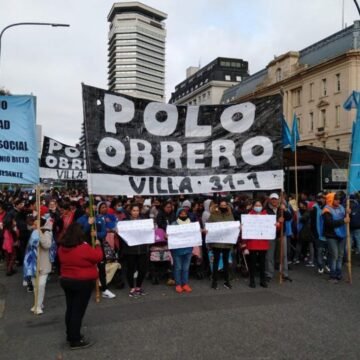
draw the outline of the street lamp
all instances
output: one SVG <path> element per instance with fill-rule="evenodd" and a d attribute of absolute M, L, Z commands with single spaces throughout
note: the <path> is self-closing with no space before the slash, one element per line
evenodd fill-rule
<path fill-rule="evenodd" d="M 0 65 L 1 63 L 1 41 L 3 33 L 8 29 L 12 27 L 26 25 L 44 26 L 61 27 L 68 27 L 71 25 L 67 24 L 51 23 L 33 22 L 19 22 L 21 23 L 17 23 L 11 24 L 5 27 L 0 33 Z"/>

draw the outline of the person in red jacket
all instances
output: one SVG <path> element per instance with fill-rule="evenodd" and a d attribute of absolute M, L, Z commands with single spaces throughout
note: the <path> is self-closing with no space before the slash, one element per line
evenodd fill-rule
<path fill-rule="evenodd" d="M 269 240 L 259 240 L 253 239 L 251 240 L 244 240 L 242 246 L 244 253 L 248 253 L 248 259 L 249 277 L 250 281 L 249 286 L 252 288 L 256 288 L 255 277 L 257 261 L 259 263 L 260 277 L 260 286 L 266 288 L 268 287 L 265 276 L 265 262 L 267 250 L 269 249 Z M 253 206 L 248 215 L 267 215 L 266 211 L 263 207 L 261 201 L 257 200 L 253 202 Z"/>
<path fill-rule="evenodd" d="M 103 255 L 99 240 L 97 240 L 93 249 L 86 241 L 86 236 L 82 229 L 81 225 L 77 223 L 71 223 L 61 239 L 60 246 L 58 252 L 61 276 L 60 283 L 65 293 L 66 301 L 66 311 L 65 318 L 67 337 L 71 349 L 79 349 L 88 347 L 93 344 L 84 338 L 80 333 L 82 321 L 98 275 L 97 264 L 102 260 Z"/>

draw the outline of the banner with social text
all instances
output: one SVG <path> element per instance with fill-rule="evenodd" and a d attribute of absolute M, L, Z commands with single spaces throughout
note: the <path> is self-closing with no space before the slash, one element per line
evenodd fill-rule
<path fill-rule="evenodd" d="M 86 163 L 84 151 L 76 147 L 70 146 L 48 137 L 44 136 L 43 141 L 42 153 L 40 160 L 40 177 L 43 179 L 51 179 L 71 181 L 77 181 L 86 180 L 87 175 L 86 172 Z"/>
<path fill-rule="evenodd" d="M 190 194 L 231 191 L 281 189 L 283 185 L 282 140 L 281 118 L 282 108 L 281 96 L 271 96 L 240 104 L 228 105 L 179 106 L 135 98 L 101 89 L 83 85 L 83 97 L 88 179 L 89 191 L 94 194 L 113 195 L 163 195 Z"/>
<path fill-rule="evenodd" d="M 29 95 L 10 95 L 6 96 L 0 96 L 0 183 L 4 184 L 39 184 L 39 170 L 36 131 L 36 97 Z"/>

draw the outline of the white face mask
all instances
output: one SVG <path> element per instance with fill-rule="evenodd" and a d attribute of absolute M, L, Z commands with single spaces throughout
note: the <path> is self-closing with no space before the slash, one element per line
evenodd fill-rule
<path fill-rule="evenodd" d="M 254 206 L 253 209 L 255 212 L 260 213 L 262 211 L 262 207 L 260 206 Z"/>

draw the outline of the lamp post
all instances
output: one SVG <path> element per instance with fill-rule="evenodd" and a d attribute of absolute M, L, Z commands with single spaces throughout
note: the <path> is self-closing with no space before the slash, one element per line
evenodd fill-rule
<path fill-rule="evenodd" d="M 3 34 L 6 30 L 12 27 L 19 26 L 27 25 L 42 26 L 62 27 L 68 27 L 71 25 L 67 24 L 51 23 L 33 22 L 19 22 L 21 23 L 17 23 L 11 24 L 2 29 L 2 30 L 0 33 L 0 66 L 1 64 L 1 42 Z"/>

